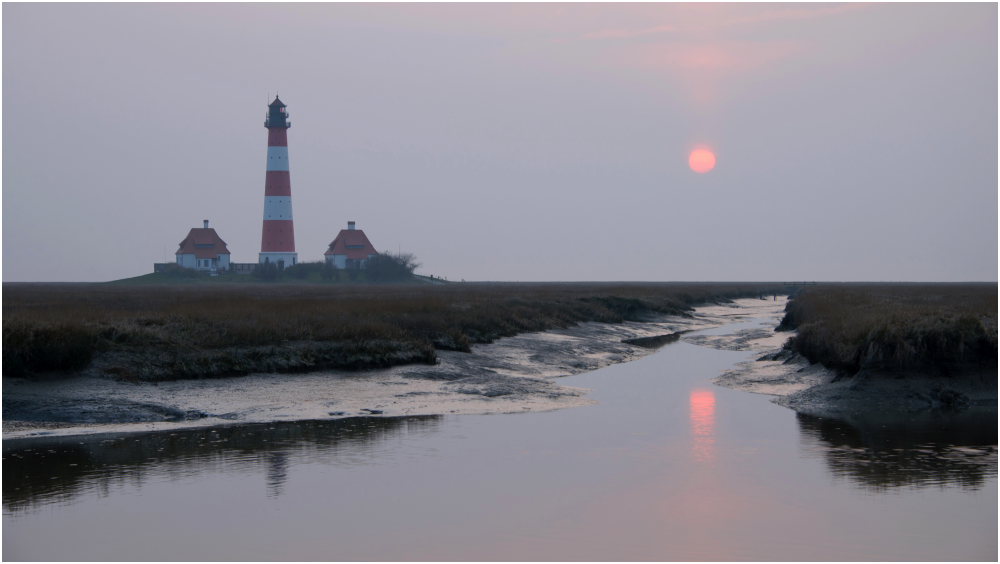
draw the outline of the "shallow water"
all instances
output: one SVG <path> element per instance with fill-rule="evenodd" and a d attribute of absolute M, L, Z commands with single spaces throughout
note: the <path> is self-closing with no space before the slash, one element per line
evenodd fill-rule
<path fill-rule="evenodd" d="M 8 560 L 315 560 L 997 560 L 997 409 L 953 413 L 924 413 L 900 419 L 874 415 L 826 419 L 801 415 L 768 402 L 768 397 L 711 386 L 707 381 L 753 353 L 722 351 L 678 342 L 644 359 L 558 380 L 562 384 L 592 388 L 597 405 L 551 412 L 510 415 L 377 418 L 246 425 L 185 431 L 3 441 L 3 559 Z M 752 322 L 700 332 L 719 335 L 756 324 Z"/>

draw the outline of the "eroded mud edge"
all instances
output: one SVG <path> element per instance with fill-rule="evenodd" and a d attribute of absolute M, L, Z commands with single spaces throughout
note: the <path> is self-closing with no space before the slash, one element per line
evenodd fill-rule
<path fill-rule="evenodd" d="M 473 346 L 473 353 L 441 351 L 439 365 L 409 365 L 358 372 L 332 370 L 302 374 L 255 374 L 232 378 L 131 384 L 90 375 L 59 383 L 3 379 L 3 439 L 43 435 L 69 435 L 114 432 L 133 432 L 242 423 L 371 416 L 376 417 L 451 414 L 490 414 L 544 411 L 595 404 L 584 389 L 560 385 L 552 379 L 634 360 L 656 351 L 622 341 L 711 328 L 761 315 L 762 303 L 771 308 L 779 305 L 759 300 L 740 300 L 734 303 L 708 305 L 697 308 L 691 318 L 667 316 L 640 323 L 631 321 L 619 325 L 588 323 L 576 327 L 502 339 L 494 344 Z"/>
<path fill-rule="evenodd" d="M 835 373 L 819 364 L 812 364 L 799 354 L 781 349 L 784 342 L 795 333 L 772 331 L 780 321 L 781 312 L 775 312 L 764 326 L 719 337 L 694 337 L 681 340 L 721 349 L 759 352 L 753 359 L 739 364 L 711 381 L 717 385 L 746 392 L 774 395 L 773 402 L 804 414 L 830 417 L 877 411 L 911 413 L 929 410 L 956 411 L 981 408 L 995 409 L 997 405 L 997 374 L 991 371 L 968 373 L 950 378 L 923 375 L 862 371 L 852 377 L 837 379 Z"/>

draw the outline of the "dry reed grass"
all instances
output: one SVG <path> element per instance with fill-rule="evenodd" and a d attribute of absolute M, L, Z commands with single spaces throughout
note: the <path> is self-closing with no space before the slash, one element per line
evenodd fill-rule
<path fill-rule="evenodd" d="M 47 371 L 77 371 L 89 365 L 96 355 L 111 351 L 158 351 L 173 357 L 166 377 L 214 376 L 261 370 L 378 366 L 401 362 L 434 361 L 433 348 L 468 351 L 471 343 L 488 343 L 497 338 L 591 321 L 615 323 L 653 313 L 684 314 L 696 303 L 779 291 L 775 285 L 747 283 L 659 284 L 471 284 L 433 286 L 314 286 L 310 285 L 158 286 L 125 287 L 94 284 L 5 284 L 3 296 L 3 367 L 5 375 L 25 376 Z M 276 365 L 258 357 L 293 353 L 301 343 L 351 344 L 354 359 L 362 358 L 359 351 L 369 350 L 377 360 L 345 361 L 343 355 L 324 356 L 327 360 Z M 192 368 L 195 359 L 204 359 L 206 352 L 240 349 L 254 349 L 253 356 L 230 357 L 199 369 Z M 399 355 L 400 347 L 417 353 Z"/>
<path fill-rule="evenodd" d="M 813 362 L 819 362 L 846 375 L 852 375 L 863 369 L 873 369 L 901 373 L 911 372 L 938 375 L 954 375 L 970 370 L 997 369 L 997 284 L 984 284 L 861 284 L 821 286 L 804 290 L 790 301 L 779 329 L 797 328 L 798 334 L 787 345 Z"/>

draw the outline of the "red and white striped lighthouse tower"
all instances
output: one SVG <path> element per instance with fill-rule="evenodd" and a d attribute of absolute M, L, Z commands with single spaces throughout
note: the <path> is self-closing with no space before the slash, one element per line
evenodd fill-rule
<path fill-rule="evenodd" d="M 277 97 L 269 106 L 265 126 L 268 132 L 267 161 L 261 251 L 259 255 L 259 262 L 283 263 L 284 267 L 297 264 L 297 255 L 295 251 L 287 139 L 287 131 L 290 126 L 285 104 Z"/>

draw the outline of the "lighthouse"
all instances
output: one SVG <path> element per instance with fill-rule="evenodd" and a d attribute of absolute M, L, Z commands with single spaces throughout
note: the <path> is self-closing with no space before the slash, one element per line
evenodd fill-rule
<path fill-rule="evenodd" d="M 287 139 L 287 131 L 290 125 L 287 107 L 277 96 L 269 105 L 265 125 L 268 132 L 267 157 L 261 250 L 259 254 L 259 263 L 271 262 L 281 267 L 297 264 L 297 254 L 295 250 Z"/>

